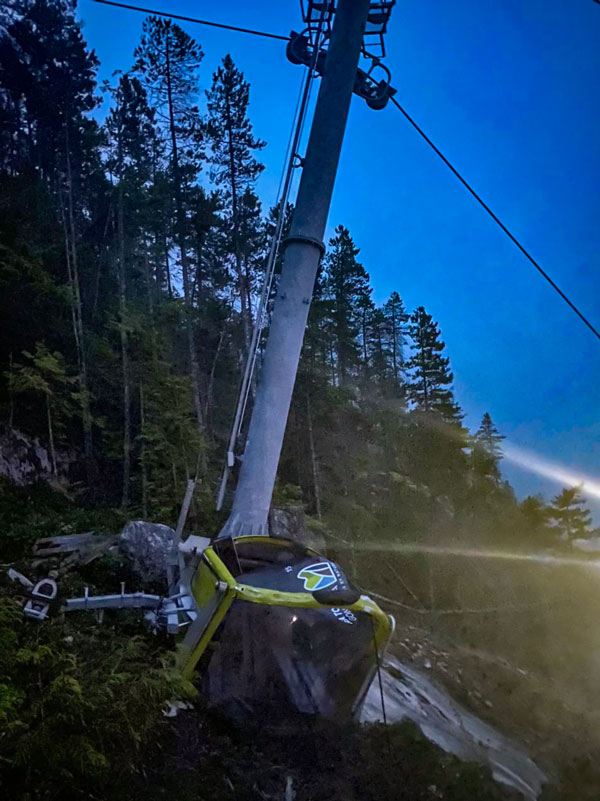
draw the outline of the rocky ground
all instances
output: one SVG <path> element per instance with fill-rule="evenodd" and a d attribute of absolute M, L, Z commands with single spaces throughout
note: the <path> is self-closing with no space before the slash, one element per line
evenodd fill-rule
<path fill-rule="evenodd" d="M 578 800 L 600 798 L 600 774 L 595 767 L 599 763 L 600 747 L 600 728 L 592 703 L 586 710 L 574 693 L 571 698 L 549 677 L 532 671 L 492 653 L 454 641 L 441 631 L 436 632 L 414 624 L 400 625 L 390 650 L 401 660 L 418 668 L 449 691 L 450 695 L 481 718 L 521 745 L 550 778 L 543 797 Z"/>

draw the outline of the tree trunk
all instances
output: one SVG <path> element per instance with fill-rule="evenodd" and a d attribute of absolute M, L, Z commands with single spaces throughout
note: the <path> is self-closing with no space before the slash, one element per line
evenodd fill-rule
<path fill-rule="evenodd" d="M 367 310 L 363 308 L 362 319 L 362 333 L 363 355 L 364 367 L 365 375 L 368 380 L 369 372 L 368 356 L 367 337 Z"/>
<path fill-rule="evenodd" d="M 312 413 L 309 393 L 307 393 L 307 414 L 309 442 L 311 457 L 311 464 L 313 483 L 313 487 L 315 503 L 315 510 L 318 518 L 321 519 L 321 498 L 320 483 L 317 459 L 314 442 L 312 417 Z"/>
<path fill-rule="evenodd" d="M 387 364 L 384 355 L 384 351 L 382 337 L 381 325 L 378 322 L 377 329 L 377 345 L 378 359 L 380 367 L 380 380 L 383 380 L 387 375 Z"/>
<path fill-rule="evenodd" d="M 119 158 L 120 165 L 119 174 L 118 201 L 119 258 L 119 290 L 120 338 L 122 361 L 123 398 L 123 461 L 121 506 L 125 510 L 129 504 L 129 496 L 131 465 L 131 395 L 128 344 L 128 339 L 126 327 L 126 285 L 125 242 L 122 175 L 122 157 L 120 153 Z M 119 151 L 121 151 L 121 145 L 119 141 Z"/>
<path fill-rule="evenodd" d="M 198 306 L 201 301 L 203 293 L 203 286 L 202 255 L 203 245 L 198 241 L 195 248 L 196 256 L 196 267 L 194 280 L 192 288 L 192 305 L 196 304 Z"/>
<path fill-rule="evenodd" d="M 238 229 L 239 221 L 236 178 L 236 170 L 233 141 L 230 100 L 228 91 L 225 86 L 226 114 L 226 128 L 227 132 L 230 170 L 230 188 L 232 200 L 232 241 L 234 254 L 235 270 L 238 284 L 246 354 L 249 353 L 252 331 L 252 316 L 249 304 L 249 289 L 247 280 L 242 267 L 242 261 L 240 251 Z"/>
<path fill-rule="evenodd" d="M 247 320 L 248 328 L 248 333 L 252 336 L 253 322 L 252 303 L 251 280 L 251 275 L 248 261 L 248 257 L 244 257 L 244 287 L 246 295 Z"/>
<path fill-rule="evenodd" d="M 427 371 L 427 367 L 425 355 L 423 349 L 421 348 L 420 360 L 421 364 L 422 378 L 421 385 L 423 394 L 424 408 L 426 412 L 430 411 L 429 394 L 429 389 L 426 371 Z"/>
<path fill-rule="evenodd" d="M 199 431 L 202 433 L 204 429 L 204 424 L 200 394 L 200 372 L 193 332 L 189 266 L 186 249 L 185 234 L 185 216 L 181 191 L 178 152 L 172 93 L 170 63 L 169 39 L 167 36 L 166 45 L 166 69 L 168 104 L 173 167 L 174 191 L 176 204 L 177 228 L 183 279 L 184 295 L 186 310 L 186 326 L 190 363 L 190 374 L 194 406 Z"/>
<path fill-rule="evenodd" d="M 396 312 L 395 305 L 392 300 L 392 351 L 393 367 L 395 383 L 398 384 L 397 350 L 397 339 L 396 316 Z"/>
<path fill-rule="evenodd" d="M 84 451 L 87 471 L 88 483 L 93 484 L 92 465 L 93 453 L 92 430 L 92 421 L 88 383 L 83 324 L 83 310 L 80 285 L 74 216 L 72 175 L 69 148 L 68 128 L 65 126 L 67 181 L 67 210 L 65 211 L 60 188 L 59 193 L 65 238 L 66 257 L 68 276 L 73 298 L 72 313 L 73 329 L 77 355 L 84 442 Z"/>
<path fill-rule="evenodd" d="M 143 387 L 142 381 L 140 379 L 139 389 L 140 411 L 141 444 L 140 459 L 142 483 L 142 515 L 145 520 L 148 516 L 148 481 L 146 459 L 145 430 L 145 411 Z"/>
<path fill-rule="evenodd" d="M 154 291 L 151 266 L 148 251 L 148 243 L 145 237 L 143 238 L 144 258 L 144 274 L 146 286 L 148 307 L 148 311 L 153 332 L 154 332 L 155 323 L 154 310 Z"/>
<path fill-rule="evenodd" d="M 217 346 L 209 378 L 206 396 L 205 409 L 205 415 L 208 421 L 212 421 L 211 414 L 212 408 L 212 398 L 214 386 L 214 381 L 216 369 L 224 340 L 226 331 L 226 322 L 222 329 Z M 209 430 L 212 429 L 212 422 L 210 424 Z"/>
<path fill-rule="evenodd" d="M 9 400 L 9 412 L 8 427 L 12 432 L 14 421 L 14 401 L 13 378 L 12 379 L 13 371 L 13 354 L 11 350 L 9 357 L 9 380 L 8 384 Z"/>
<path fill-rule="evenodd" d="M 171 276 L 169 256 L 168 250 L 167 239 L 165 235 L 163 238 L 163 251 L 165 259 L 165 270 L 167 285 L 168 295 L 171 300 L 173 298 L 173 294 Z"/>
<path fill-rule="evenodd" d="M 55 447 L 54 442 L 53 429 L 49 394 L 46 394 L 46 403 L 47 419 L 48 431 L 49 447 L 51 460 L 52 472 L 55 477 L 58 473 L 57 468 Z"/>
<path fill-rule="evenodd" d="M 339 383 L 336 368 L 336 364 L 335 360 L 333 343 L 330 340 L 329 351 L 329 360 L 331 372 L 333 386 L 338 386 Z"/>

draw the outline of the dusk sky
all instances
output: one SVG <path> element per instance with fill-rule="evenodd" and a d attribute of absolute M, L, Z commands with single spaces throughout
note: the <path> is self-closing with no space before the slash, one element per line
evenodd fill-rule
<path fill-rule="evenodd" d="M 397 289 L 410 309 L 423 304 L 440 324 L 455 376 L 455 392 L 470 429 L 476 429 L 484 412 L 488 411 L 508 444 L 577 476 L 596 480 L 595 519 L 600 524 L 600 343 L 547 284 L 392 105 L 376 112 L 354 97 L 330 215 L 329 234 L 339 222 L 350 228 L 380 303 Z M 387 59 L 400 102 L 581 310 L 600 329 L 600 95 L 600 6 L 591 0 L 397 0 L 386 41 Z M 181 22 L 206 52 L 201 75 L 204 90 L 221 59 L 228 51 L 251 84 L 250 114 L 256 134 L 268 142 L 261 156 L 266 168 L 257 188 L 265 207 L 274 203 L 302 71 L 285 60 L 285 43 Z M 285 34 L 302 28 L 299 0 L 232 0 L 218 4 L 185 0 L 147 0 L 142 6 Z M 101 59 L 100 79 L 130 67 L 145 15 L 79 0 L 86 40 Z M 559 481 L 525 470 L 505 460 L 502 468 L 520 496 L 539 491 L 549 498 L 562 488 Z"/>

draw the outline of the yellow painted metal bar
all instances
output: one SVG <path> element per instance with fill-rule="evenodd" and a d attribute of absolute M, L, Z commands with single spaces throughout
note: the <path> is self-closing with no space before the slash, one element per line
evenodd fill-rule
<path fill-rule="evenodd" d="M 271 537 L 267 535 L 246 535 L 244 536 L 236 537 L 235 540 L 236 545 L 247 543 L 260 543 L 275 547 L 285 547 L 290 548 L 290 540 L 282 538 Z M 303 551 L 310 555 L 321 556 L 323 555 L 308 546 L 301 546 Z"/>
<path fill-rule="evenodd" d="M 318 602 L 311 593 L 301 592 L 285 592 L 236 583 L 235 579 L 216 554 L 210 547 L 205 550 L 204 554 L 212 568 L 221 580 L 226 582 L 229 587 L 234 590 L 237 599 L 255 603 L 296 608 L 310 608 L 315 609 L 332 608 Z M 376 603 L 364 594 L 358 601 L 351 605 L 343 605 L 343 608 L 368 614 L 374 619 L 376 625 L 375 632 L 375 638 L 379 649 L 385 646 L 392 628 L 391 620 Z M 273 538 L 265 537 L 249 537 L 248 540 L 263 540 L 268 541 Z"/>
<path fill-rule="evenodd" d="M 236 598 L 255 603 L 286 607 L 305 609 L 322 609 L 333 608 L 329 605 L 320 604 L 310 593 L 298 593 L 277 591 L 243 584 L 235 584 Z M 382 650 L 386 643 L 392 628 L 392 623 L 388 615 L 383 612 L 378 605 L 367 596 L 363 595 L 353 605 L 343 604 L 340 608 L 348 609 L 352 611 L 366 613 L 375 620 L 375 638 L 378 650 Z"/>
<path fill-rule="evenodd" d="M 195 667 L 211 640 L 230 607 L 235 597 L 234 592 L 228 590 L 217 609 L 205 631 L 185 660 L 182 672 L 183 676 L 188 680 L 192 678 Z"/>
<path fill-rule="evenodd" d="M 223 562 L 217 555 L 212 547 L 208 546 L 203 552 L 203 556 L 215 573 L 220 581 L 224 581 L 230 589 L 233 589 L 236 585 L 235 579 Z"/>
<path fill-rule="evenodd" d="M 238 584 L 233 576 L 212 548 L 208 546 L 202 555 L 215 574 L 218 580 L 227 586 L 227 590 L 216 612 L 200 639 L 185 661 L 183 672 L 186 678 L 191 678 L 195 667 L 234 600 L 242 600 L 248 602 L 276 606 L 304 609 L 324 609 L 333 607 L 319 603 L 310 592 L 286 592 L 257 587 L 245 584 Z M 389 616 L 384 613 L 377 604 L 364 594 L 355 603 L 340 607 L 353 611 L 367 614 L 374 619 L 375 626 L 374 636 L 378 652 L 382 652 L 386 645 L 392 630 L 392 622 Z M 249 537 L 247 540 L 273 542 L 271 537 Z"/>

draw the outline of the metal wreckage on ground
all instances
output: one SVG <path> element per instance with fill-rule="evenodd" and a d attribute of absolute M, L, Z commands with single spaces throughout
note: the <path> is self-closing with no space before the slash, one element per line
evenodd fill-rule
<path fill-rule="evenodd" d="M 203 697 L 239 718 L 261 714 L 273 719 L 297 713 L 341 720 L 357 715 L 392 632 L 394 622 L 370 598 L 356 590 L 336 563 L 294 540 L 255 535 L 211 541 L 193 534 L 180 541 L 176 535 L 167 556 L 167 571 L 172 579 L 167 596 L 140 592 L 109 595 L 91 595 L 59 600 L 56 578 L 46 578 L 34 584 L 12 569 L 9 576 L 25 586 L 24 614 L 31 619 L 45 620 L 52 611 L 93 611 L 100 615 L 107 609 L 142 609 L 151 628 L 172 633 L 182 645 L 182 672 L 191 679 L 197 671 L 197 686 Z M 91 545 L 99 538 L 87 535 L 59 537 L 39 542 L 35 556 L 60 556 Z"/>
<path fill-rule="evenodd" d="M 383 38 L 395 0 L 309 0 L 301 5 L 305 30 L 291 33 L 287 51 L 290 61 L 308 68 L 290 144 L 290 157 L 279 205 L 280 213 L 266 267 L 266 276 L 229 446 L 217 507 L 222 506 L 227 478 L 236 464 L 236 451 L 270 292 L 293 170 L 301 167 L 301 177 L 270 322 L 270 329 L 231 513 L 220 535 L 214 541 L 193 535 L 181 538 L 194 486 L 190 482 L 177 529 L 165 563 L 169 592 L 165 597 L 140 592 L 101 596 L 86 595 L 57 603 L 57 584 L 52 577 L 35 584 L 12 570 L 13 577 L 26 586 L 25 616 L 44 620 L 54 603 L 64 611 L 144 608 L 147 622 L 176 636 L 183 643 L 182 670 L 188 678 L 197 673 L 197 685 L 203 696 L 237 715 L 264 713 L 287 718 L 292 712 L 341 720 L 357 714 L 393 630 L 393 621 L 367 596 L 356 590 L 338 565 L 325 556 L 292 540 L 268 536 L 268 513 L 318 265 L 324 249 L 323 238 L 352 93 L 362 97 L 371 108 L 382 109 L 394 92 L 381 59 L 384 55 Z M 298 154 L 311 81 L 318 75 L 322 78 L 305 155 Z M 46 544 L 50 552 L 64 544 L 58 538 Z M 361 56 L 370 63 L 365 70 L 358 66 Z"/>

